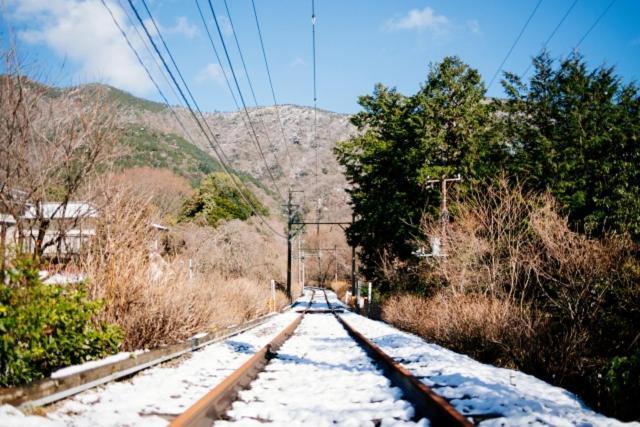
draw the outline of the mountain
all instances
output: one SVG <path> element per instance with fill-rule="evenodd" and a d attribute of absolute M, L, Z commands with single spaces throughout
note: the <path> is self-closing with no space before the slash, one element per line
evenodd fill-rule
<path fill-rule="evenodd" d="M 307 211 L 315 218 L 318 197 L 322 199 L 322 218 L 329 220 L 350 220 L 350 211 L 345 190 L 347 183 L 332 151 L 337 142 L 344 140 L 355 134 L 356 130 L 349 122 L 349 115 L 317 109 L 316 122 L 318 173 L 316 187 L 316 149 L 314 143 L 314 108 L 294 105 L 282 105 L 253 108 L 248 111 L 267 163 L 284 200 L 288 187 L 305 191 L 304 195 L 295 193 L 296 204 L 303 201 Z M 184 130 L 180 125 L 171 111 L 161 104 L 141 99 L 120 90 L 108 86 L 88 85 L 79 88 L 81 98 L 92 95 L 98 87 L 107 94 L 107 98 L 118 106 L 120 122 L 126 129 L 124 144 L 134 145 L 135 155 L 127 158 L 127 165 L 141 165 L 170 168 L 192 180 L 209 171 L 220 170 L 221 166 L 209 142 L 202 134 L 187 110 L 180 108 L 174 110 L 184 125 Z M 205 120 L 228 159 L 228 166 L 255 179 L 270 191 L 273 196 L 277 194 L 255 142 L 245 112 L 204 112 Z M 281 205 L 283 200 L 276 200 Z"/>
<path fill-rule="evenodd" d="M 225 154 L 224 163 L 244 179 L 263 189 L 268 205 L 274 208 L 285 203 L 288 188 L 304 190 L 304 194 L 294 193 L 294 202 L 302 205 L 310 218 L 315 218 L 319 198 L 322 206 L 321 218 L 334 221 L 351 219 L 345 189 L 347 182 L 332 152 L 336 143 L 355 134 L 356 130 L 350 123 L 348 115 L 296 105 L 282 105 L 253 108 L 248 111 L 253 129 L 249 125 L 246 112 L 204 112 L 206 124 L 214 135 L 215 141 Z M 120 142 L 121 155 L 115 164 L 123 168 L 142 166 L 169 169 L 186 178 L 195 185 L 208 173 L 222 170 L 222 166 L 210 142 L 206 139 L 185 108 L 174 108 L 184 127 L 179 124 L 173 112 L 163 104 L 143 99 L 116 88 L 100 84 L 91 84 L 65 88 L 50 87 L 34 81 L 27 81 L 27 87 L 41 93 L 42 102 L 64 113 L 64 108 L 82 108 L 100 97 L 114 106 L 117 125 L 123 130 Z M 254 129 L 271 174 L 267 170 L 253 136 Z M 317 183 L 316 178 L 316 157 L 317 161 Z M 316 125 L 314 132 L 314 114 Z"/>

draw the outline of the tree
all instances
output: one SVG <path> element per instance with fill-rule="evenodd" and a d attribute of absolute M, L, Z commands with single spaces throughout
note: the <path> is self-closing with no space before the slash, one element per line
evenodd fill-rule
<path fill-rule="evenodd" d="M 530 188 L 541 191 L 549 190 L 569 215 L 572 225 L 581 231 L 594 235 L 600 235 L 608 231 L 631 232 L 637 239 L 640 233 L 640 158 L 640 95 L 634 82 L 625 86 L 612 68 L 602 67 L 589 71 L 583 58 L 576 53 L 556 65 L 546 52 L 533 59 L 535 72 L 527 85 L 513 74 L 507 74 L 504 86 L 507 92 L 505 130 L 509 142 L 510 161 L 507 166 L 511 174 L 525 181 Z"/>
<path fill-rule="evenodd" d="M 249 190 L 242 190 L 242 194 L 234 185 L 232 181 L 224 172 L 216 172 L 204 178 L 196 194 L 184 202 L 180 216 L 179 221 L 201 220 L 213 227 L 217 226 L 221 221 L 233 219 L 245 220 L 254 215 L 254 208 L 260 215 L 267 215 L 268 211 Z"/>
<path fill-rule="evenodd" d="M 465 176 L 466 186 L 479 179 L 484 173 L 481 160 L 491 152 L 490 147 L 493 141 L 491 121 L 491 104 L 484 101 L 485 89 L 478 72 L 455 57 L 449 57 L 431 67 L 426 81 L 417 94 L 407 97 L 380 84 L 376 85 L 373 94 L 360 97 L 359 102 L 363 109 L 351 119 L 361 134 L 336 146 L 335 153 L 352 187 L 348 190 L 356 219 L 348 231 L 349 242 L 361 246 L 361 257 L 367 277 L 379 276 L 379 264 L 384 253 L 403 261 L 409 260 L 414 249 L 411 242 L 419 233 L 418 225 L 423 215 L 437 215 L 440 198 L 438 191 L 426 188 L 425 181 L 428 177 L 450 176 L 459 173 Z"/>
<path fill-rule="evenodd" d="M 111 157 L 115 139 L 114 112 L 100 89 L 92 93 L 90 100 L 82 99 L 78 89 L 58 92 L 30 80 L 23 75 L 13 52 L 4 53 L 6 75 L 0 76 L 0 213 L 15 221 L 13 240 L 21 251 L 31 246 L 33 256 L 38 260 L 49 246 L 57 246 L 59 252 L 66 233 L 77 225 L 80 215 L 58 227 L 54 238 L 47 237 L 53 218 L 69 215 L 68 204 L 78 196 L 87 179 L 96 172 L 97 167 Z M 0 239 L 0 265 L 5 263 L 5 241 L 7 230 L 4 223 Z M 55 208 L 51 210 L 43 208 L 46 202 L 55 202 Z M 28 238 L 34 243 L 28 246 L 23 245 Z M 24 217 L 28 210 L 29 218 Z"/>

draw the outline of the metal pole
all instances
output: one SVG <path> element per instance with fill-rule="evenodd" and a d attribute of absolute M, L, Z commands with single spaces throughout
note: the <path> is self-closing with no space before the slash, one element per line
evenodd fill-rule
<path fill-rule="evenodd" d="M 271 282 L 271 310 L 272 312 L 276 310 L 276 297 L 275 284 L 275 280 L 272 279 Z"/>
<path fill-rule="evenodd" d="M 370 317 L 372 300 L 372 283 L 370 282 L 368 282 L 368 289 L 367 308 L 367 317 Z"/>
<path fill-rule="evenodd" d="M 304 287 L 302 283 L 302 269 L 301 248 L 301 243 L 302 235 L 299 235 L 298 240 L 298 287 L 299 285 L 301 291 L 300 295 L 303 296 L 304 294 Z"/>
<path fill-rule="evenodd" d="M 292 301 L 291 288 L 291 272 L 292 254 L 291 235 L 292 209 L 291 200 L 292 194 L 290 188 L 288 193 L 287 216 L 287 276 L 287 280 L 286 289 L 287 297 L 290 303 Z"/>
<path fill-rule="evenodd" d="M 335 270 L 335 276 L 334 280 L 337 284 L 338 278 L 338 266 L 337 249 L 337 245 L 334 245 L 334 252 Z"/>
<path fill-rule="evenodd" d="M 302 273 L 302 287 L 304 293 L 305 285 L 305 256 L 303 251 L 302 256 L 302 265 L 301 269 Z"/>

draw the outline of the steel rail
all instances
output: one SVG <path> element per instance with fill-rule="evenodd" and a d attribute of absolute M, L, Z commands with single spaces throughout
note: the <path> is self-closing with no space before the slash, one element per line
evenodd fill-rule
<path fill-rule="evenodd" d="M 269 343 L 263 347 L 224 380 L 171 422 L 170 427 L 209 427 L 217 420 L 221 419 L 236 399 L 239 391 L 246 388 L 258 375 L 275 355 L 275 353 L 293 333 L 311 307 L 316 291 L 314 290 L 305 310 L 298 316 Z"/>
<path fill-rule="evenodd" d="M 434 392 L 406 369 L 388 355 L 379 347 L 359 332 L 338 314 L 329 301 L 325 291 L 323 291 L 327 305 L 337 319 L 350 335 L 382 369 L 394 385 L 403 391 L 404 398 L 413 404 L 416 412 L 416 418 L 428 418 L 433 426 L 472 426 L 473 424 L 459 412 L 445 399 Z"/>
<path fill-rule="evenodd" d="M 264 323 L 279 312 L 275 312 L 239 325 L 235 325 L 209 333 L 202 337 L 194 337 L 180 343 L 154 349 L 125 359 L 57 378 L 47 378 L 30 383 L 23 386 L 0 388 L 0 404 L 9 404 L 23 408 L 31 408 L 50 404 L 103 384 L 117 380 L 131 375 L 159 364 L 176 358 L 184 354 L 198 350 L 204 347 L 224 340 L 247 331 Z M 282 311 L 291 308 L 287 306 Z"/>

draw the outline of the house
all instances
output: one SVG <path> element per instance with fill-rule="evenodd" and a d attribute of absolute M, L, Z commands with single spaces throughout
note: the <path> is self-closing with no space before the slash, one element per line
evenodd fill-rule
<path fill-rule="evenodd" d="M 36 246 L 41 224 L 47 223 L 41 245 L 44 249 L 42 255 L 46 257 L 59 257 L 66 258 L 78 254 L 89 239 L 95 235 L 95 223 L 98 216 L 97 210 L 93 205 L 83 202 L 70 202 L 66 204 L 55 202 L 46 202 L 38 204 L 25 203 L 25 210 L 20 217 L 21 226 L 18 230 L 16 218 L 8 214 L 0 214 L 0 237 L 3 251 L 12 246 L 21 245 L 22 251 L 34 253 Z"/>

